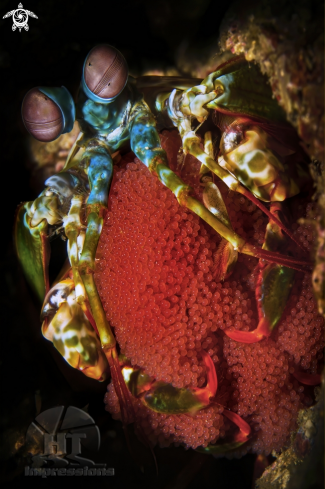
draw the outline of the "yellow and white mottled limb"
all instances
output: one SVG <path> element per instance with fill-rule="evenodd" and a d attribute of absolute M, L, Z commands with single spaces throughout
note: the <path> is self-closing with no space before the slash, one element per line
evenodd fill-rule
<path fill-rule="evenodd" d="M 207 131 L 204 135 L 204 151 L 209 157 L 213 159 L 214 157 L 213 143 L 212 139 L 212 135 L 211 131 Z M 202 164 L 200 170 L 200 176 L 201 178 L 205 175 L 210 172 L 209 168 L 204 164 Z M 212 180 L 211 177 L 210 180 Z"/>
<path fill-rule="evenodd" d="M 42 326 L 42 332 L 44 337 L 53 343 L 54 346 L 71 366 L 81 371 L 87 376 L 99 380 L 104 380 L 106 376 L 106 371 L 108 367 L 107 361 L 101 347 L 100 341 L 76 299 L 76 294 L 74 288 L 74 283 L 70 278 L 62 281 L 50 290 L 46 297 L 43 309 L 43 316 L 46 316 Z"/>
<path fill-rule="evenodd" d="M 268 134 L 257 126 L 253 126 L 243 134 L 236 128 L 226 131 L 223 135 L 220 146 L 221 154 L 220 164 L 215 162 L 209 144 L 205 143 L 204 151 L 200 146 L 200 140 L 190 126 L 194 118 L 201 122 L 208 118 L 208 109 L 217 97 L 218 88 L 216 84 L 218 80 L 213 80 L 208 77 L 201 84 L 182 93 L 176 89 L 170 94 L 168 102 L 168 113 L 173 123 L 178 129 L 182 139 L 184 152 L 192 154 L 224 181 L 229 188 L 245 195 L 242 185 L 251 191 L 255 197 L 264 201 L 282 201 L 299 193 L 299 186 L 297 181 L 288 175 L 285 168 L 270 148 Z"/>
<path fill-rule="evenodd" d="M 237 133 L 230 131 L 224 134 L 221 141 L 222 165 L 224 168 L 234 175 L 258 198 L 264 201 L 282 201 L 289 197 L 299 193 L 299 187 L 292 178 L 288 177 L 284 166 L 269 148 L 268 139 L 268 135 L 260 127 L 254 126 L 245 131 L 244 139 L 239 144 L 235 141 Z"/>
<path fill-rule="evenodd" d="M 196 135 L 194 131 L 190 131 L 182 135 L 183 146 L 185 154 L 189 153 L 196 157 L 197 159 L 211 171 L 217 175 L 230 189 L 237 192 L 240 185 L 237 179 L 225 169 L 221 168 L 219 164 L 201 148 L 200 143 L 200 138 Z"/>
<path fill-rule="evenodd" d="M 84 227 L 81 223 L 80 216 L 83 204 L 84 204 L 84 195 L 75 195 L 71 200 L 71 206 L 68 215 L 63 220 L 66 237 L 68 238 L 68 256 L 72 268 L 75 286 L 75 291 L 78 304 L 83 304 L 86 299 L 86 291 L 78 268 L 80 256 L 84 245 L 85 233 Z"/>
<path fill-rule="evenodd" d="M 201 141 L 190 126 L 195 113 L 189 111 L 195 102 L 189 96 L 189 105 L 182 106 L 184 97 L 179 91 L 174 90 L 169 96 L 168 105 L 168 114 L 173 123 L 178 129 L 182 140 L 184 154 L 189 153 L 197 158 L 204 165 L 224 182 L 231 190 L 239 193 L 250 199 L 256 205 L 286 233 L 296 244 L 300 246 L 294 235 L 274 216 L 270 212 L 259 200 L 270 201 L 282 200 L 295 195 L 299 192 L 299 188 L 294 178 L 287 175 L 284 167 L 268 147 L 267 143 L 268 139 L 267 134 L 258 127 L 254 127 L 254 131 L 246 131 L 244 135 L 235 128 L 225 133 L 221 142 L 221 149 L 222 157 L 217 163 L 214 159 L 210 147 L 208 134 L 205 143 L 205 149 L 201 149 Z M 202 111 L 206 109 L 202 106 L 204 100 L 198 99 L 196 110 L 201 103 Z M 206 168 L 202 167 L 201 174 L 205 172 Z"/>
<path fill-rule="evenodd" d="M 222 239 L 214 255 L 214 278 L 218 280 L 224 280 L 233 269 L 237 261 L 238 256 L 238 252 L 230 242 L 225 239 Z M 233 230 L 232 225 L 224 202 L 220 191 L 216 185 L 212 182 L 207 182 L 203 191 L 203 201 L 206 208 L 230 229 Z"/>
<path fill-rule="evenodd" d="M 207 131 L 204 136 L 204 150 L 207 155 L 211 158 L 215 157 L 214 156 L 214 152 L 213 147 L 212 135 L 211 131 Z"/>
<path fill-rule="evenodd" d="M 28 215 L 31 219 L 31 226 L 34 227 L 38 225 L 43 219 L 47 220 L 48 224 L 53 225 L 59 224 L 62 220 L 62 216 L 59 210 L 59 200 L 57 195 L 46 188 L 39 196 L 38 198 L 31 202 L 26 203 L 25 207 Z"/>
<path fill-rule="evenodd" d="M 199 122 L 203 122 L 207 118 L 209 114 L 208 110 L 204 107 L 205 105 L 216 98 L 217 94 L 213 91 L 207 94 L 207 86 L 203 85 L 199 85 L 191 88 L 185 91 L 182 96 L 179 107 L 183 115 L 195 117 Z"/>
<path fill-rule="evenodd" d="M 186 110 L 181 102 L 179 91 L 173 90 L 170 95 L 169 100 L 168 113 L 173 123 L 177 128 L 182 139 L 183 149 L 185 154 L 189 153 L 196 157 L 201 163 L 223 180 L 230 189 L 236 191 L 239 185 L 238 181 L 234 176 L 230 175 L 228 171 L 220 167 L 220 166 L 213 158 L 213 154 L 207 154 L 200 146 L 201 141 L 192 128 L 192 115 L 187 115 Z M 199 102 L 202 110 L 202 114 L 207 111 L 203 108 L 203 100 L 201 98 Z M 207 142 L 207 150 L 209 147 L 208 140 Z M 188 103 L 194 103 L 193 101 Z"/>

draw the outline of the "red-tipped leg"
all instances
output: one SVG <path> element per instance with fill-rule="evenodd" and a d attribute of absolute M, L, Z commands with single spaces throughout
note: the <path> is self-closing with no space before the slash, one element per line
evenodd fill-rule
<path fill-rule="evenodd" d="M 96 323 L 87 304 L 85 304 L 83 308 L 83 310 L 88 320 L 92 326 L 98 336 L 99 336 L 99 334 Z"/>
<path fill-rule="evenodd" d="M 258 327 L 254 330 L 249 332 L 245 331 L 230 330 L 226 330 L 225 333 L 227 336 L 236 341 L 243 343 L 255 343 L 260 341 L 264 338 L 270 336 L 271 332 L 269 321 L 264 318 L 259 321 Z"/>
<path fill-rule="evenodd" d="M 286 235 L 290 237 L 290 239 L 294 241 L 299 248 L 305 251 L 307 251 L 305 249 L 295 236 L 291 233 L 287 227 L 280 221 L 274 213 L 270 212 L 253 194 L 243 187 L 241 186 L 237 191 L 243 195 L 247 198 L 263 211 L 263 213 L 267 215 Z"/>
<path fill-rule="evenodd" d="M 308 263 L 281 255 L 272 249 L 277 249 L 285 246 L 286 242 L 279 227 L 273 223 L 268 223 L 266 230 L 265 241 L 262 250 L 256 250 L 256 255 L 260 258 L 265 258 L 274 263 L 266 263 L 260 259 L 258 266 L 258 278 L 256 286 L 256 299 L 259 321 L 257 328 L 253 331 L 248 332 L 244 331 L 224 331 L 228 336 L 236 341 L 244 343 L 255 343 L 270 335 L 281 319 L 293 286 L 295 273 L 293 269 L 300 269 Z M 271 206 L 272 215 L 277 215 L 281 209 L 280 203 L 273 203 Z"/>
<path fill-rule="evenodd" d="M 218 385 L 217 375 L 216 373 L 215 366 L 210 356 L 204 351 L 201 353 L 207 370 L 207 383 L 206 387 L 202 388 L 194 388 L 196 398 L 204 405 L 209 405 L 211 398 L 215 396 L 217 391 Z"/>
<path fill-rule="evenodd" d="M 224 415 L 231 421 L 238 426 L 239 430 L 239 432 L 235 435 L 234 440 L 237 443 L 243 443 L 247 441 L 251 432 L 251 428 L 250 427 L 240 416 L 233 412 L 225 409 L 222 414 Z"/>
<path fill-rule="evenodd" d="M 205 352 L 202 352 L 202 356 L 207 370 L 207 384 L 206 388 L 210 391 L 210 397 L 212 397 L 216 395 L 218 384 L 217 376 L 215 366 L 209 354 Z"/>
<path fill-rule="evenodd" d="M 127 425 L 135 420 L 135 415 L 132 402 L 131 395 L 125 383 L 121 370 L 116 349 L 115 347 L 105 352 L 107 357 L 110 368 L 112 378 L 115 390 L 118 397 L 120 406 L 121 414 L 121 418 L 124 425 Z"/>
<path fill-rule="evenodd" d="M 313 264 L 311 261 L 300 260 L 289 256 L 286 256 L 280 253 L 262 249 L 247 243 L 240 252 L 254 256 L 260 259 L 263 259 L 271 263 L 274 263 L 297 270 L 305 273 L 311 271 Z"/>

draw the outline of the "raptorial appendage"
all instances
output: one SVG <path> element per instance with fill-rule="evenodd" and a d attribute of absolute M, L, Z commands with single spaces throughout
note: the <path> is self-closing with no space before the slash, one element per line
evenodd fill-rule
<path fill-rule="evenodd" d="M 61 281 L 53 287 L 46 296 L 42 309 L 41 316 L 43 320 L 42 329 L 42 333 L 45 338 L 52 342 L 54 346 L 71 366 L 83 372 L 87 376 L 103 382 L 107 377 L 108 371 L 108 366 L 106 358 L 102 350 L 99 338 L 96 331 L 91 323 L 91 319 L 87 313 L 77 301 L 76 287 L 74 281 L 69 277 Z"/>

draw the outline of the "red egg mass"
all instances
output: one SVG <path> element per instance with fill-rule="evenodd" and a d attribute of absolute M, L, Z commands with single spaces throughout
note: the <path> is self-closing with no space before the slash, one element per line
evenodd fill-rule
<path fill-rule="evenodd" d="M 313 389 L 302 384 L 292 375 L 296 370 L 315 375 L 321 371 L 324 320 L 318 313 L 312 290 L 310 275 L 296 272 L 294 286 L 281 321 L 269 338 L 253 344 L 243 344 L 230 339 L 223 332 L 230 327 L 244 331 L 254 330 L 258 323 L 255 293 L 258 259 L 240 254 L 232 275 L 223 283 L 216 279 L 217 248 L 220 242 L 219 235 L 188 209 L 179 205 L 175 197 L 131 152 L 116 166 L 110 194 L 109 206 L 98 247 L 95 279 L 102 303 L 121 351 L 133 365 L 142 368 L 152 378 L 169 383 L 176 387 L 203 387 L 206 382 L 206 371 L 201 352 L 206 352 L 213 359 L 218 379 L 218 389 L 216 397 L 210 405 L 194 414 L 163 414 L 152 411 L 139 400 L 132 396 L 137 422 L 151 442 L 166 446 L 172 443 L 194 448 L 222 442 L 231 438 L 238 429 L 222 412 L 226 409 L 236 413 L 251 426 L 251 438 L 239 449 L 240 453 L 252 452 L 269 454 L 273 450 L 280 450 L 286 443 L 296 425 L 298 410 L 313 402 Z M 229 190 L 221 182 L 216 182 L 222 193 L 234 231 L 251 243 L 262 247 L 268 218 L 258 208 L 244 197 Z M 174 169 L 180 142 L 177 132 L 164 132 L 160 137 Z M 313 232 L 309 226 L 293 225 L 292 229 L 306 247 L 312 248 Z M 113 385 L 109 384 L 105 408 L 115 416 L 119 417 L 119 404 Z M 310 206 L 302 210 L 302 215 L 309 211 Z"/>

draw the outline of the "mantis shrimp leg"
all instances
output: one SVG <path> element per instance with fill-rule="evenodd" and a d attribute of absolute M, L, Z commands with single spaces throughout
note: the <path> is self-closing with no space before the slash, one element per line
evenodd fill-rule
<path fill-rule="evenodd" d="M 195 213 L 211 226 L 221 237 L 229 241 L 238 252 L 265 259 L 269 261 L 300 270 L 310 266 L 309 262 L 288 257 L 278 253 L 260 249 L 248 243 L 223 222 L 214 215 L 200 202 L 190 195 L 191 188 L 182 181 L 166 164 L 166 158 L 164 152 L 160 147 L 159 138 L 154 126 L 154 117 L 140 115 L 134 121 L 131 136 L 131 147 L 151 172 L 156 174 L 161 182 L 174 193 L 180 205 L 184 205 Z M 152 151 L 148 152 L 149 140 Z"/>

